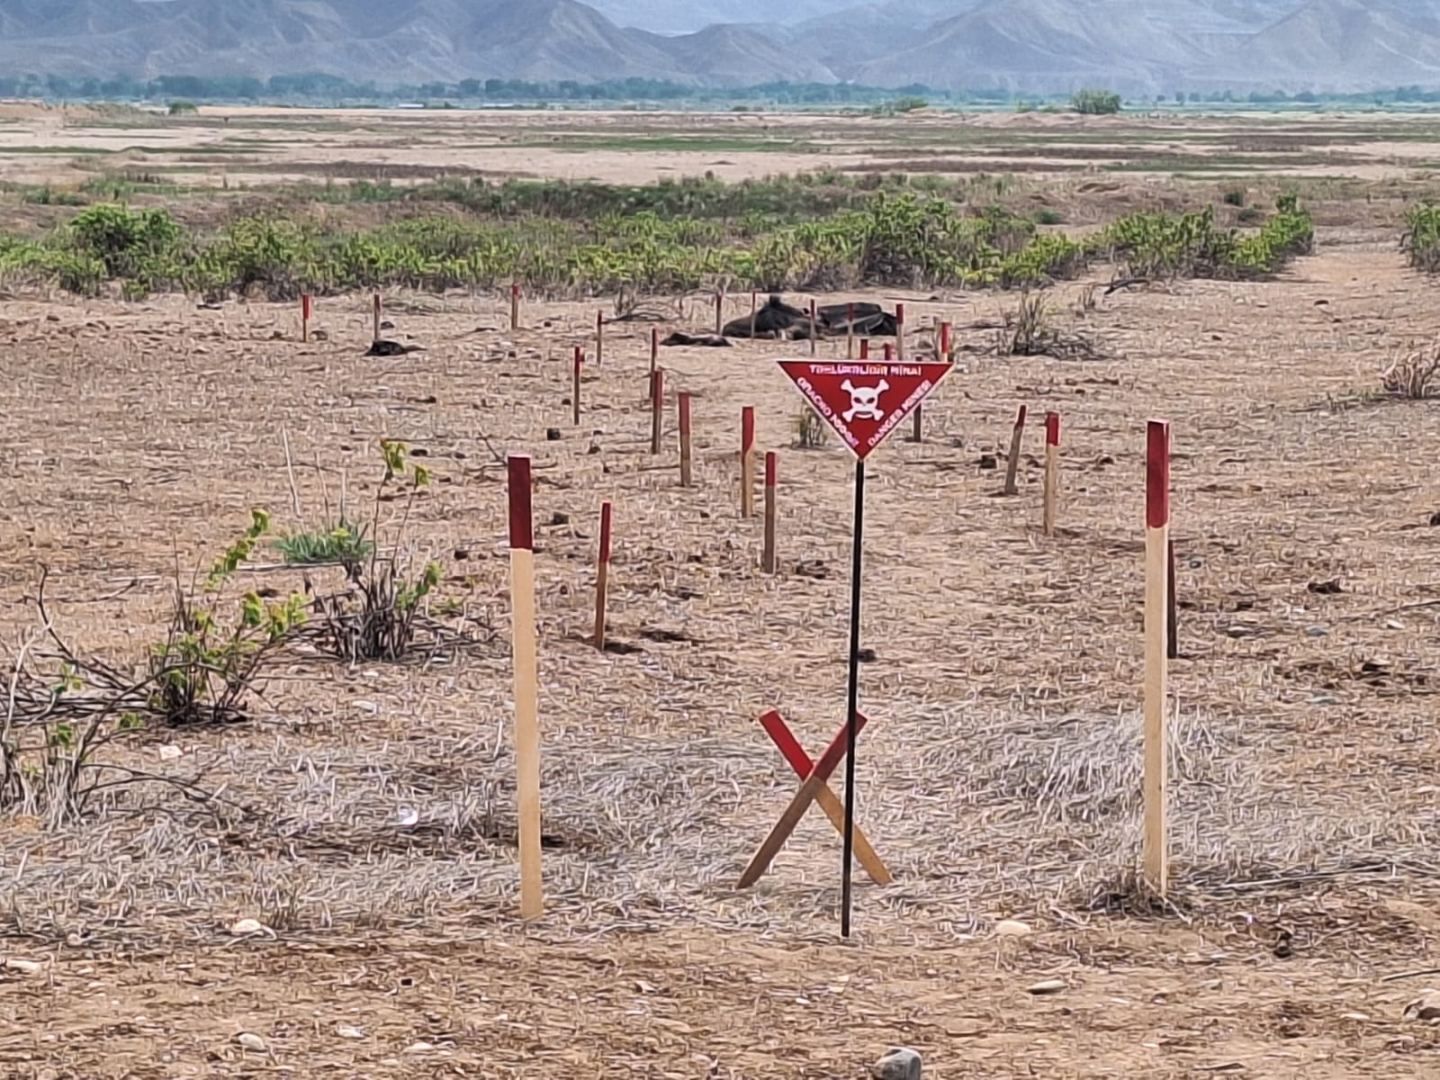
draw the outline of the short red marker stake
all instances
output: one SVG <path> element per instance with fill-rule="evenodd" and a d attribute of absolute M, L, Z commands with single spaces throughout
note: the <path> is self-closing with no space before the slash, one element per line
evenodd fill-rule
<path fill-rule="evenodd" d="M 952 325 L 949 321 L 940 323 L 938 336 L 937 359 L 943 362 L 950 362 L 954 359 L 951 341 L 952 337 Z"/>
<path fill-rule="evenodd" d="M 581 383 L 584 352 L 580 346 L 575 346 L 573 360 L 572 387 L 572 416 L 573 424 L 577 426 L 581 423 Z"/>
<path fill-rule="evenodd" d="M 1168 565 L 1170 517 L 1170 423 L 1152 419 L 1147 426 L 1146 487 L 1145 668 L 1144 710 L 1144 821 L 1142 852 L 1145 884 L 1161 897 L 1167 895 L 1169 871 L 1166 829 L 1168 736 L 1166 710 L 1168 667 L 1167 647 Z"/>
<path fill-rule="evenodd" d="M 597 311 L 595 322 L 595 362 L 597 367 L 601 365 L 603 361 L 604 335 L 604 323 L 603 312 Z"/>
<path fill-rule="evenodd" d="M 512 455 L 507 459 L 510 554 L 511 558 L 510 591 L 512 607 L 512 653 L 514 673 L 515 730 L 518 806 L 518 840 L 520 863 L 521 918 L 534 919 L 543 915 L 541 860 L 540 746 L 538 722 L 538 666 L 536 632 L 531 459 L 524 455 Z"/>
<path fill-rule="evenodd" d="M 742 407 L 741 427 L 740 469 L 741 475 L 741 517 L 747 519 L 755 516 L 754 481 L 755 411 L 753 406 Z"/>
<path fill-rule="evenodd" d="M 1020 456 L 1027 416 L 1027 405 L 1020 404 L 1012 432 L 1003 495 L 1013 496 L 1018 493 L 1017 479 Z"/>
<path fill-rule="evenodd" d="M 765 457 L 765 475 L 764 534 L 762 554 L 762 568 L 765 573 L 773 575 L 777 572 L 777 552 L 776 547 L 777 511 L 778 455 L 770 450 Z"/>
<path fill-rule="evenodd" d="M 723 311 L 725 298 L 723 291 L 717 291 L 714 298 L 715 316 L 715 332 L 718 336 L 723 333 Z"/>
<path fill-rule="evenodd" d="M 658 455 L 661 451 L 662 426 L 664 399 L 664 370 L 657 368 L 650 376 L 652 422 L 651 427 L 651 455 Z"/>
<path fill-rule="evenodd" d="M 906 359 L 905 337 L 905 307 L 903 303 L 897 303 L 896 308 L 896 356 L 901 363 Z"/>
<path fill-rule="evenodd" d="M 510 329 L 514 331 L 519 329 L 521 286 L 517 283 L 512 283 L 510 291 Z"/>
<path fill-rule="evenodd" d="M 757 328 L 758 306 L 758 294 L 756 290 L 752 290 L 751 296 L 750 333 L 749 335 L 752 340 L 756 338 Z"/>
<path fill-rule="evenodd" d="M 381 324 L 383 320 L 383 301 L 381 296 L 378 292 L 373 295 L 373 334 L 372 341 L 379 341 L 381 338 Z"/>
<path fill-rule="evenodd" d="M 868 338 L 860 340 L 859 353 L 859 359 L 863 361 L 870 359 L 870 342 Z"/>
<path fill-rule="evenodd" d="M 309 294 L 302 294 L 301 298 L 302 318 L 302 343 L 308 343 L 310 334 L 309 328 L 311 319 L 313 314 L 313 297 Z"/>
<path fill-rule="evenodd" d="M 809 324 L 810 354 L 813 356 L 817 355 L 818 347 L 818 312 L 816 299 L 811 298 L 809 306 Z"/>
<path fill-rule="evenodd" d="M 885 343 L 883 350 L 883 358 L 884 362 L 889 363 L 894 362 L 895 357 L 894 350 L 894 346 L 890 343 Z"/>
<path fill-rule="evenodd" d="M 693 482 L 692 469 L 692 401 L 690 392 L 679 392 L 677 401 L 680 448 L 680 483 L 682 487 L 691 487 Z"/>
<path fill-rule="evenodd" d="M 852 301 L 847 304 L 847 349 L 846 353 L 847 359 L 855 359 L 855 332 L 854 328 L 855 318 L 855 306 Z"/>
<path fill-rule="evenodd" d="M 1058 508 L 1059 486 L 1060 418 L 1058 413 L 1048 412 L 1046 416 L 1046 448 L 1045 459 L 1042 524 L 1045 537 L 1053 536 L 1055 532 Z"/>
<path fill-rule="evenodd" d="M 659 346 L 659 331 L 657 327 L 652 327 L 650 337 L 650 371 L 653 373 L 656 369 L 658 364 Z"/>
<path fill-rule="evenodd" d="M 612 504 L 606 500 L 601 506 L 599 545 L 597 564 L 594 639 L 595 648 L 603 652 L 605 647 L 606 631 L 606 614 L 609 568 L 611 557 L 612 533 Z"/>

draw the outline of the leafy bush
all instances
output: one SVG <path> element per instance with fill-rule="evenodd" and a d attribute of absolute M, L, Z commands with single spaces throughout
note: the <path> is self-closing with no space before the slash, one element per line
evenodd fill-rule
<path fill-rule="evenodd" d="M 1073 109 L 1083 115 L 1111 115 L 1119 113 L 1122 108 L 1122 100 L 1119 94 L 1110 91 L 1098 89 L 1083 89 L 1072 95 L 1071 104 Z"/>
<path fill-rule="evenodd" d="M 1104 242 L 1128 275 L 1142 278 L 1203 277 L 1237 279 L 1262 277 L 1275 273 L 1296 256 L 1307 253 L 1313 248 L 1313 222 L 1308 212 L 1301 209 L 1295 196 L 1286 194 L 1277 201 L 1277 212 L 1257 233 L 1246 235 L 1216 227 L 1212 208 L 1176 216 L 1154 213 L 1138 213 L 1119 219 L 1104 232 Z"/>
<path fill-rule="evenodd" d="M 168 115 L 175 116 L 197 114 L 199 110 L 195 102 L 186 100 L 174 100 L 169 103 L 168 108 Z"/>
<path fill-rule="evenodd" d="M 1411 267 L 1430 273 L 1440 272 L 1440 206 L 1428 202 L 1411 209 L 1407 215 L 1407 227 L 1402 239 L 1402 247 L 1408 254 Z"/>

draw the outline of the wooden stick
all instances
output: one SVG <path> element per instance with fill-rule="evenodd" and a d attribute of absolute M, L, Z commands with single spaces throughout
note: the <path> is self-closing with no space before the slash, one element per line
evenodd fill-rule
<path fill-rule="evenodd" d="M 905 307 L 903 303 L 897 303 L 896 308 L 896 354 L 899 361 L 904 362 L 906 357 L 905 340 Z"/>
<path fill-rule="evenodd" d="M 847 349 L 846 353 L 847 359 L 855 359 L 855 333 L 854 329 L 855 313 L 854 302 L 849 302 L 847 306 Z"/>
<path fill-rule="evenodd" d="M 1168 421 L 1151 420 L 1147 425 L 1144 744 L 1144 816 L 1143 861 L 1145 882 L 1160 898 L 1167 896 L 1169 867 L 1166 834 L 1167 768 L 1167 612 L 1169 529 L 1169 473 L 1170 433 Z"/>
<path fill-rule="evenodd" d="M 754 470 L 755 414 L 753 406 L 744 406 L 742 410 L 741 437 L 741 517 L 747 519 L 755 516 L 754 495 Z"/>
<path fill-rule="evenodd" d="M 512 283 L 510 301 L 510 327 L 511 331 L 519 330 L 521 286 L 517 283 Z"/>
<path fill-rule="evenodd" d="M 285 457 L 289 486 L 292 498 L 293 511 L 298 524 L 302 514 L 302 508 L 297 486 L 287 429 L 282 429 L 282 441 Z M 342 500 L 342 510 L 341 519 L 344 520 Z M 321 476 L 323 481 L 323 472 Z"/>
<path fill-rule="evenodd" d="M 650 370 L 652 373 L 657 369 L 659 349 L 659 331 L 657 327 L 652 327 L 650 338 Z"/>
<path fill-rule="evenodd" d="M 1056 527 L 1059 475 L 1060 419 L 1058 413 L 1046 412 L 1046 446 L 1043 499 L 1043 531 L 1045 536 L 1053 536 Z"/>
<path fill-rule="evenodd" d="M 572 413 L 574 425 L 578 426 L 581 422 L 581 378 L 584 354 L 580 345 L 574 348 L 572 387 Z"/>
<path fill-rule="evenodd" d="M 1018 492 L 1017 477 L 1024 431 L 1027 415 L 1027 406 L 1023 403 L 1019 407 L 1012 434 L 1003 494 L 1007 496 L 1014 496 Z"/>
<path fill-rule="evenodd" d="M 812 356 L 817 355 L 818 347 L 818 329 L 817 306 L 816 300 L 812 298 L 809 305 L 809 323 L 810 353 Z"/>
<path fill-rule="evenodd" d="M 664 397 L 664 370 L 658 368 L 650 376 L 651 384 L 652 425 L 651 436 L 651 455 L 658 455 L 661 451 L 662 425 Z"/>
<path fill-rule="evenodd" d="M 302 343 L 309 343 L 309 326 L 313 311 L 313 297 L 309 294 L 302 294 L 301 300 L 302 312 Z"/>
<path fill-rule="evenodd" d="M 603 312 L 597 311 L 595 325 L 595 363 L 597 367 L 601 365 L 603 361 L 604 335 L 604 325 Z"/>
<path fill-rule="evenodd" d="M 777 488 L 778 460 L 776 452 L 770 451 L 765 455 L 765 482 L 764 535 L 762 557 L 762 568 L 765 573 L 773 575 L 777 572 L 776 532 L 777 520 Z"/>
<path fill-rule="evenodd" d="M 724 295 L 723 291 L 717 291 L 715 295 L 715 332 L 718 336 L 723 333 L 723 315 Z"/>
<path fill-rule="evenodd" d="M 1168 540 L 1167 563 L 1167 658 L 1172 660 L 1179 659 L 1178 640 L 1178 619 L 1176 585 L 1176 563 L 1174 540 Z"/>
<path fill-rule="evenodd" d="M 512 648 L 514 672 L 515 729 L 518 805 L 518 840 L 520 863 L 521 918 L 532 919 L 542 916 L 544 906 L 541 867 L 540 748 L 538 717 L 538 668 L 535 615 L 535 587 L 531 493 L 531 459 L 524 455 L 509 455 L 508 464 L 509 535 L 511 552 Z"/>
<path fill-rule="evenodd" d="M 883 351 L 883 360 L 888 363 L 894 361 L 894 346 L 890 343 L 885 343 Z"/>
<path fill-rule="evenodd" d="M 692 487 L 692 416 L 691 393 L 682 391 L 678 396 L 680 455 L 680 482 L 682 487 Z"/>
<path fill-rule="evenodd" d="M 860 341 L 859 354 L 859 359 L 863 361 L 870 359 L 870 340 L 866 338 Z"/>
<path fill-rule="evenodd" d="M 381 338 L 381 324 L 383 317 L 383 302 L 380 293 L 376 292 L 373 296 L 373 334 L 372 341 L 379 341 Z"/>
<path fill-rule="evenodd" d="M 952 335 L 952 326 L 950 322 L 940 322 L 939 330 L 937 358 L 944 362 L 953 362 Z"/>
<path fill-rule="evenodd" d="M 756 336 L 756 332 L 758 309 L 758 294 L 756 290 L 752 290 L 751 300 L 752 298 L 750 322 L 750 337 L 753 341 Z"/>
<path fill-rule="evenodd" d="M 612 504 L 606 500 L 601 506 L 599 548 L 597 564 L 595 624 L 594 628 L 594 643 L 597 650 L 604 651 L 606 631 L 606 609 L 608 590 L 608 575 L 611 556 L 612 531 Z"/>
<path fill-rule="evenodd" d="M 778 712 L 772 711 L 761 717 L 760 722 L 801 780 L 807 778 L 815 764 L 788 728 Z M 854 856 L 875 884 L 885 886 L 893 883 L 893 877 L 859 825 L 854 824 L 852 838 Z M 815 800 L 837 831 L 844 834 L 844 807 L 828 784 L 818 790 Z M 863 715 L 857 718 L 857 727 L 862 731 L 867 721 Z"/>

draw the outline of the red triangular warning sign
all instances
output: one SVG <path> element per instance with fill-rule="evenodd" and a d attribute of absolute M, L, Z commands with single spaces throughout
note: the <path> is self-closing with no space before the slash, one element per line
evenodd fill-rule
<path fill-rule="evenodd" d="M 901 362 L 782 360 L 778 364 L 818 415 L 836 431 L 845 445 L 861 460 L 868 456 L 928 396 L 951 369 L 951 364 L 931 362 Z"/>

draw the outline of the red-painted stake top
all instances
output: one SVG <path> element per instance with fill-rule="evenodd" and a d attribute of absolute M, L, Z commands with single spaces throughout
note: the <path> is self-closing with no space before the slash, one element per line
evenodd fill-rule
<path fill-rule="evenodd" d="M 1147 485 L 1147 527 L 1160 528 L 1168 525 L 1170 517 L 1170 424 L 1166 421 L 1152 420 L 1148 422 L 1146 467 Z"/>
<path fill-rule="evenodd" d="M 859 458 L 864 459 L 889 436 L 896 426 L 917 408 L 951 369 L 950 364 L 927 362 L 878 363 L 832 362 L 783 360 L 778 363 L 816 413 L 836 431 L 845 445 Z"/>
<path fill-rule="evenodd" d="M 1046 437 L 1047 445 L 1059 447 L 1060 443 L 1061 420 L 1059 413 L 1046 413 Z"/>
<path fill-rule="evenodd" d="M 531 498 L 531 458 L 527 455 L 510 455 L 507 460 L 508 482 L 509 540 L 511 549 L 533 550 L 533 528 Z"/>
<path fill-rule="evenodd" d="M 1028 411 L 1027 405 L 1022 403 L 1018 409 L 1015 425 L 1016 429 L 1023 429 L 1026 423 Z"/>
<path fill-rule="evenodd" d="M 612 504 L 608 501 L 602 502 L 601 511 L 599 562 L 606 565 L 611 561 L 612 547 Z"/>
<path fill-rule="evenodd" d="M 753 406 L 746 406 L 742 408 L 741 452 L 748 452 L 753 449 L 755 442 L 755 412 Z"/>

